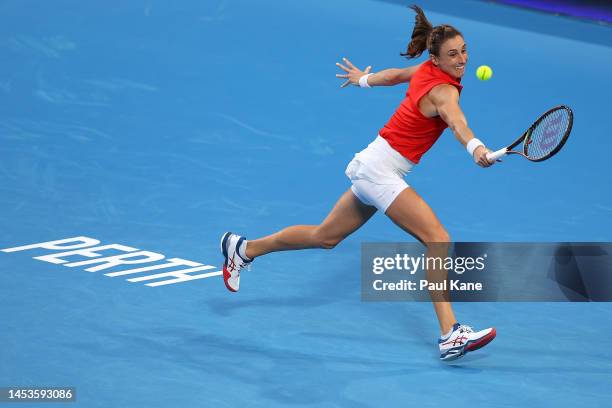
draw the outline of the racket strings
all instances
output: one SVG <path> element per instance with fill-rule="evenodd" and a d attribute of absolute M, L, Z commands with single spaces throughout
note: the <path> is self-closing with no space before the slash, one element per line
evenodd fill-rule
<path fill-rule="evenodd" d="M 567 110 L 563 108 L 552 111 L 541 119 L 531 130 L 529 136 L 525 139 L 524 154 L 533 160 L 541 159 L 553 153 L 564 142 L 566 134 L 571 123 L 571 113 Z"/>

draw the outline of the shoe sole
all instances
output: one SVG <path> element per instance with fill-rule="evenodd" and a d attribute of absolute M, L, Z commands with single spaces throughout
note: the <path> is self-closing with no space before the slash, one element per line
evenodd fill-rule
<path fill-rule="evenodd" d="M 480 339 L 472 343 L 468 343 L 463 349 L 460 353 L 454 354 L 449 355 L 444 358 L 439 359 L 446 362 L 456 360 L 462 357 L 468 353 L 479 349 L 485 346 L 491 342 L 496 336 L 496 329 L 492 328 L 491 332 Z"/>
<path fill-rule="evenodd" d="M 238 291 L 238 290 L 231 287 L 228 283 L 228 282 L 230 275 L 230 274 L 228 273 L 224 265 L 223 271 L 224 283 L 226 287 L 230 292 L 235 293 Z"/>
<path fill-rule="evenodd" d="M 220 248 L 225 259 L 224 262 L 223 267 L 223 271 L 224 283 L 226 287 L 229 291 L 234 293 L 238 291 L 229 286 L 228 282 L 229 276 L 229 274 L 226 269 L 227 263 L 227 259 L 228 255 L 226 245 L 227 241 L 232 234 L 231 232 L 226 232 L 222 237 L 220 243 Z"/>
<path fill-rule="evenodd" d="M 496 329 L 492 328 L 491 332 L 482 338 L 478 340 L 473 343 L 469 344 L 465 347 L 465 353 L 477 350 L 485 346 L 493 340 L 496 336 Z"/>

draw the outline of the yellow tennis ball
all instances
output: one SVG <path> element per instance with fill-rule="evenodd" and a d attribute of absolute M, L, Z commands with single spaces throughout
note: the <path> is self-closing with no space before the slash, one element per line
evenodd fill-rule
<path fill-rule="evenodd" d="M 487 65 L 483 65 L 477 68 L 476 74 L 477 78 L 482 81 L 486 81 L 490 79 L 492 77 L 493 73 L 492 69 L 488 66 Z"/>

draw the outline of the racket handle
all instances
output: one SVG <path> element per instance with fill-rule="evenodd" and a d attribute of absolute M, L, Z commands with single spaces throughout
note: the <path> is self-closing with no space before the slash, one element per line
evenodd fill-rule
<path fill-rule="evenodd" d="M 507 148 L 503 148 L 493 152 L 489 153 L 488 152 L 486 156 L 489 161 L 495 161 L 497 160 L 506 154 L 508 149 Z"/>

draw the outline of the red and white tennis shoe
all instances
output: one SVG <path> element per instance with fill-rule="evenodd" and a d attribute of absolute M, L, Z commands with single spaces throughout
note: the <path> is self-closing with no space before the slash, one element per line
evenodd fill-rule
<path fill-rule="evenodd" d="M 250 269 L 250 265 L 253 260 L 246 257 L 246 238 L 229 232 L 226 232 L 221 239 L 220 247 L 224 257 L 223 272 L 224 283 L 228 290 L 235 292 L 239 291 L 240 277 L 240 271 L 244 268 Z"/>
<path fill-rule="evenodd" d="M 486 345 L 494 339 L 496 335 L 496 328 L 490 328 L 476 332 L 474 332 L 472 328 L 468 326 L 455 323 L 452 330 L 451 334 L 438 340 L 440 351 L 440 359 L 444 361 L 450 361 L 455 360 L 463 356 L 467 353 L 478 349 Z"/>

